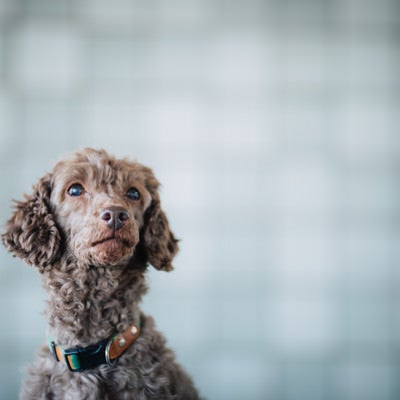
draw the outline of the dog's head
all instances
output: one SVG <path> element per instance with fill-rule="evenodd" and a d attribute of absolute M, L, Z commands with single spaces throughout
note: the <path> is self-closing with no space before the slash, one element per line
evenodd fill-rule
<path fill-rule="evenodd" d="M 150 169 L 138 163 L 116 159 L 105 152 L 91 149 L 83 149 L 56 164 L 52 172 L 43 177 L 34 187 L 34 193 L 16 204 L 16 210 L 8 222 L 2 238 L 7 249 L 30 264 L 36 266 L 42 271 L 58 262 L 61 256 L 66 254 L 76 258 L 81 263 L 94 266 L 104 266 L 127 265 L 139 251 L 140 257 L 158 269 L 167 270 L 172 269 L 172 260 L 178 248 L 177 241 L 171 231 L 166 217 L 160 206 L 158 191 L 159 184 Z"/>

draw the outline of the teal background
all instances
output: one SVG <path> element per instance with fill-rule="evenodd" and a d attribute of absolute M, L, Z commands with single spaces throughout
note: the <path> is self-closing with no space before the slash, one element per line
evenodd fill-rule
<path fill-rule="evenodd" d="M 149 271 L 150 292 L 143 306 L 151 314 L 206 398 L 218 400 L 399 400 L 400 327 L 399 208 L 400 3 L 395 0 L 169 0 L 0 0 L 0 226 L 10 217 L 11 198 L 19 199 L 63 155 L 85 145 L 105 149 L 118 156 L 128 156 L 152 167 L 162 184 L 162 203 L 182 246 L 172 274 Z M 25 366 L 45 339 L 44 294 L 37 272 L 11 256 L 0 246 L 0 399 L 16 399 Z"/>

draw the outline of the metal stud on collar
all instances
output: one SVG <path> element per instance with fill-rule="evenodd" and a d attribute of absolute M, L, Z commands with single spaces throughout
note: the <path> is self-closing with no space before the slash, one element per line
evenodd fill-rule
<path fill-rule="evenodd" d="M 134 325 L 133 325 L 130 330 L 132 335 L 135 336 L 138 332 L 138 328 Z"/>

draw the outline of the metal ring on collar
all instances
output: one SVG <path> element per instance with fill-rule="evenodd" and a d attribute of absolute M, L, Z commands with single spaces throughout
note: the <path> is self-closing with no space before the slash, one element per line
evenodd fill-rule
<path fill-rule="evenodd" d="M 109 355 L 111 344 L 113 343 L 114 339 L 115 338 L 111 338 L 108 342 L 105 351 L 105 358 L 106 362 L 109 367 L 109 368 L 113 368 L 117 362 L 118 360 L 118 358 L 117 358 L 113 360 L 110 359 L 110 353 Z"/>

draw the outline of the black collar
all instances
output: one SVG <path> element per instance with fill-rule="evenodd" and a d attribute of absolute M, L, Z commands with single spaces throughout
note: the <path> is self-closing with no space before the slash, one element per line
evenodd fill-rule
<path fill-rule="evenodd" d="M 86 347 L 75 347 L 66 349 L 52 341 L 50 341 L 50 349 L 56 361 L 65 363 L 69 370 L 73 372 L 78 372 L 94 368 L 103 364 L 107 364 L 111 368 L 114 366 L 118 359 L 136 340 L 140 334 L 140 318 L 138 318 L 136 322 L 130 325 L 125 331 L 110 338 L 105 339 L 93 345 L 90 345 Z"/>

